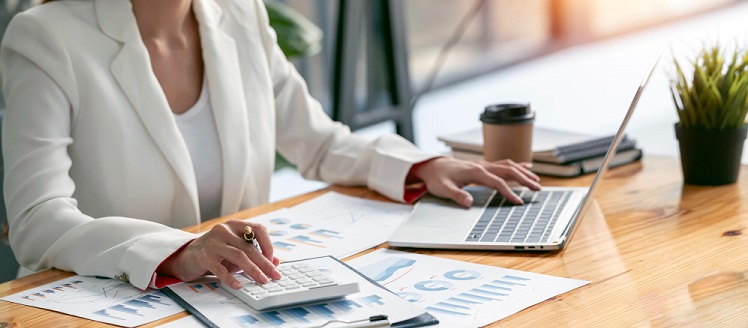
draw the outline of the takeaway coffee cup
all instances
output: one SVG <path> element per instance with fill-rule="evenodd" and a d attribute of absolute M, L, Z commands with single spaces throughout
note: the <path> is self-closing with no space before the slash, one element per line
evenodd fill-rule
<path fill-rule="evenodd" d="M 483 128 L 483 141 L 484 159 L 488 161 L 494 161 L 504 159 L 510 159 L 518 163 L 525 162 L 531 162 L 532 158 L 532 143 L 533 125 L 535 117 L 535 113 L 531 108 L 530 104 L 519 104 L 510 103 L 506 104 L 488 105 L 480 116 Z"/>

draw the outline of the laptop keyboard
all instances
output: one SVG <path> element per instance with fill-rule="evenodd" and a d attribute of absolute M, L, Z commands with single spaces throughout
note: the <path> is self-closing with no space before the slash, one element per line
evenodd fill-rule
<path fill-rule="evenodd" d="M 483 214 L 473 227 L 465 240 L 472 242 L 501 242 L 514 243 L 547 241 L 557 221 L 562 209 L 568 201 L 571 195 L 571 191 L 543 191 L 535 192 L 528 190 L 524 190 L 520 196 L 526 203 L 522 205 L 514 205 L 509 202 L 501 195 L 497 193 L 490 201 Z"/>

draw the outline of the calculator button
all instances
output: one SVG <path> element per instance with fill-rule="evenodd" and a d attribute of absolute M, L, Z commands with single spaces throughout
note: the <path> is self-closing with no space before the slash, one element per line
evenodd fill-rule
<path fill-rule="evenodd" d="M 280 279 L 273 280 L 265 284 L 258 284 L 250 277 L 243 273 L 233 274 L 242 284 L 243 288 L 239 290 L 234 290 L 224 284 L 224 289 L 257 310 L 272 308 L 339 297 L 359 291 L 358 284 L 354 281 L 338 281 L 326 272 L 321 271 L 317 266 L 299 262 L 293 262 L 279 265 L 277 269 L 281 274 Z"/>

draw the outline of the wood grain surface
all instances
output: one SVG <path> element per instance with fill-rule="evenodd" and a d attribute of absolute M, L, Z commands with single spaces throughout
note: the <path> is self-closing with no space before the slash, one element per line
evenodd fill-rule
<path fill-rule="evenodd" d="M 678 158 L 646 156 L 643 161 L 611 170 L 595 196 L 595 204 L 582 221 L 575 235 L 565 250 L 540 254 L 500 252 L 398 249 L 407 251 L 482 264 L 591 281 L 588 285 L 550 299 L 493 324 L 490 326 L 528 327 L 748 327 L 748 202 L 748 172 L 744 165 L 738 182 L 727 186 L 709 187 L 683 185 Z M 100 327 L 108 325 L 41 309 L 0 301 L 0 327 L 38 327 L 55 326 Z M 242 219 L 301 203 L 330 190 L 363 198 L 385 200 L 381 195 L 363 188 L 332 187 L 324 190 L 265 205 L 186 229 L 194 232 L 203 231 L 232 217 Z M 73 274 L 57 270 L 49 270 L 0 285 L 0 297 L 64 278 Z M 543 178 L 542 184 L 550 186 L 586 186 L 594 176 L 587 175 L 579 178 L 569 179 Z M 151 327 L 184 317 L 186 312 L 146 325 Z M 371 248 L 350 258 L 369 253 Z"/>

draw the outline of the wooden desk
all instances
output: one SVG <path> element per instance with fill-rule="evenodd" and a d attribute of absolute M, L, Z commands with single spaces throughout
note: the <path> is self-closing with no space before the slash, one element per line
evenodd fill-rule
<path fill-rule="evenodd" d="M 591 281 L 588 285 L 553 298 L 493 324 L 512 327 L 622 327 L 709 326 L 748 327 L 748 202 L 748 167 L 744 166 L 738 184 L 718 187 L 683 186 L 678 159 L 647 155 L 642 162 L 612 170 L 596 195 L 598 205 L 584 219 L 567 249 L 558 253 L 532 254 L 472 251 L 410 250 L 420 253 L 483 264 Z M 97 327 L 103 324 L 53 312 L 0 301 L 0 328 L 20 326 L 74 326 Z M 49 270 L 0 285 L 0 297 L 67 277 L 72 274 L 56 270 Z M 297 204 L 319 195 L 323 192 L 316 192 L 241 212 L 233 217 L 249 217 Z M 591 183 L 592 175 L 574 179 L 544 179 L 544 185 L 583 185 Z M 335 191 L 364 198 L 384 199 L 377 194 L 362 188 L 347 188 L 333 187 Z M 188 230 L 192 231 L 204 230 L 224 220 L 218 219 Z M 154 326 L 186 316 L 182 313 L 148 325 Z"/>

